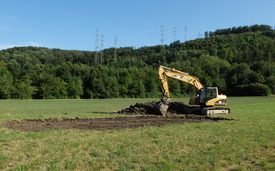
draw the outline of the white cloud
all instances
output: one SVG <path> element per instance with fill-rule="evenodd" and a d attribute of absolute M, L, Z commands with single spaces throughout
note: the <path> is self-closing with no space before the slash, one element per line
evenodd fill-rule
<path fill-rule="evenodd" d="M 22 44 L 16 44 L 18 45 L 10 44 L 3 44 L 1 45 L 0 43 L 0 50 L 11 48 L 15 47 L 30 46 L 42 46 L 42 44 L 34 42 L 28 42 L 30 43 Z"/>
<path fill-rule="evenodd" d="M 21 45 L 15 45 L 11 44 L 7 44 L 5 45 L 0 45 L 0 49 L 6 49 L 18 46 L 23 46 Z"/>
<path fill-rule="evenodd" d="M 35 42 L 30 42 L 30 46 L 41 46 L 43 45 Z"/>

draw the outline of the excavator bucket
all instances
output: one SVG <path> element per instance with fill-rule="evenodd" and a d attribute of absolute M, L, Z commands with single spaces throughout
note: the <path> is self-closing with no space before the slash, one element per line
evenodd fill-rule
<path fill-rule="evenodd" d="M 167 112 L 169 106 L 161 102 L 159 103 L 154 104 L 153 108 L 156 113 L 157 114 L 161 114 L 159 115 L 165 116 Z"/>

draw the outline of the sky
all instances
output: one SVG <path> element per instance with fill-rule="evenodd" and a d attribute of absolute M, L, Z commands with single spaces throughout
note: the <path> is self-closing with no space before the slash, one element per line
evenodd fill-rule
<path fill-rule="evenodd" d="M 265 24 L 274 27 L 275 23 L 275 0 L 1 0 L 0 5 L 0 50 L 14 47 L 15 46 L 31 46 L 63 49 L 64 50 L 77 50 L 94 51 L 108 48 L 115 47 L 115 36 L 116 38 L 116 47 L 130 47 L 139 48 L 145 46 L 155 46 L 163 43 L 168 45 L 176 40 L 182 42 L 199 38 L 203 38 L 205 31 L 210 31 L 241 26 L 250 26 L 256 24 Z"/>

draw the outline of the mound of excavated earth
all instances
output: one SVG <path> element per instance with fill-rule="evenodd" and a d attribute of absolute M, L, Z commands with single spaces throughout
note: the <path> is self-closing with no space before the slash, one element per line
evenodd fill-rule
<path fill-rule="evenodd" d="M 197 116 L 196 115 L 178 116 L 177 115 L 166 117 L 162 116 L 150 115 L 144 115 L 142 116 L 133 116 L 117 117 L 95 118 L 59 118 L 37 119 L 28 119 L 0 122 L 0 126 L 1 125 L 7 128 L 15 129 L 21 131 L 32 131 L 36 132 L 48 130 L 71 129 L 75 129 L 98 130 L 111 130 L 118 129 L 135 128 L 147 126 L 162 126 L 173 123 L 180 124 L 187 122 L 195 123 L 208 122 L 216 122 L 222 120 L 234 120 L 232 119 L 228 119 L 219 117 Z"/>
<path fill-rule="evenodd" d="M 127 108 L 117 112 L 119 114 L 132 114 L 149 115 L 155 115 L 156 113 L 153 108 L 154 104 L 158 103 L 160 102 L 150 102 L 146 103 L 136 103 L 133 107 L 131 104 L 130 108 Z M 189 107 L 189 105 L 188 105 L 183 102 L 171 102 L 169 105 L 169 107 L 166 114 L 168 116 L 179 114 L 185 114 Z"/>

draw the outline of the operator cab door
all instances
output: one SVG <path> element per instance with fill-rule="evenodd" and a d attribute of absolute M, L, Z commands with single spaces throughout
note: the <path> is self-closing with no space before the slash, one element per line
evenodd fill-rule
<path fill-rule="evenodd" d="M 200 94 L 200 98 L 199 96 L 200 101 L 200 105 L 205 106 L 214 106 L 214 102 L 217 98 L 218 93 L 217 91 L 217 87 L 206 87 L 202 89 L 201 88 Z"/>

